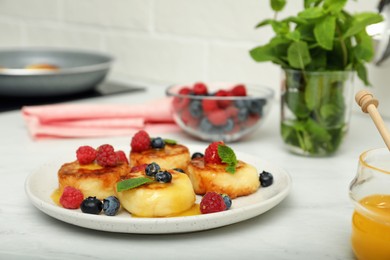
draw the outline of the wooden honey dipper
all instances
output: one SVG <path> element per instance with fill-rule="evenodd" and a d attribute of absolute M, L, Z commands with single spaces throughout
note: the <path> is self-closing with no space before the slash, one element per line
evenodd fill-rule
<path fill-rule="evenodd" d="M 383 139 L 388 149 L 390 150 L 390 134 L 385 125 L 382 118 L 377 109 L 378 104 L 379 106 L 379 101 L 373 97 L 373 94 L 366 90 L 361 90 L 355 95 L 355 99 L 357 103 L 361 108 L 364 113 L 369 113 L 372 119 Z"/>

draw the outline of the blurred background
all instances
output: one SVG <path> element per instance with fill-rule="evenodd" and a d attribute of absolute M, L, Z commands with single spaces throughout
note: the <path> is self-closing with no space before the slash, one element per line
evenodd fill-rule
<path fill-rule="evenodd" d="M 231 0 L 99 0 L 0 0 L 0 30 L 1 36 L 0 47 L 23 47 L 28 46 L 73 48 L 105 52 L 114 55 L 115 61 L 108 78 L 128 81 L 138 85 L 147 84 L 164 85 L 175 82 L 208 81 L 240 81 L 271 86 L 278 92 L 280 77 L 280 68 L 270 63 L 256 63 L 250 57 L 248 51 L 252 48 L 268 41 L 273 34 L 270 28 L 253 29 L 261 19 L 270 18 L 274 15 L 267 0 L 247 0 L 243 1 Z M 347 8 L 350 12 L 376 11 L 378 1 L 359 0 L 361 1 L 349 1 Z M 296 13 L 302 9 L 303 1 L 289 0 L 285 10 L 277 17 L 284 17 Z"/>

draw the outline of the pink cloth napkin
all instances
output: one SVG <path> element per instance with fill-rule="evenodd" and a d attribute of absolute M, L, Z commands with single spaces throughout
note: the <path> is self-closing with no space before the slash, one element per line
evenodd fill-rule
<path fill-rule="evenodd" d="M 33 138 L 37 139 L 46 138 L 66 138 L 89 137 L 110 136 L 127 135 L 131 136 L 142 128 L 149 133 L 163 133 L 180 131 L 180 129 L 174 122 L 170 107 L 170 98 L 148 102 L 144 104 L 130 105 L 63 104 L 46 105 L 38 106 L 26 106 L 22 108 L 22 114 L 28 129 Z"/>

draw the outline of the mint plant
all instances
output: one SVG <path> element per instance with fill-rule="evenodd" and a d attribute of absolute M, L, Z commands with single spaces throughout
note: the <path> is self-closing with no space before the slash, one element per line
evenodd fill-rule
<path fill-rule="evenodd" d="M 271 26 L 275 35 L 267 44 L 253 48 L 250 52 L 251 57 L 258 62 L 272 62 L 281 66 L 285 73 L 286 80 L 284 84 L 287 90 L 283 93 L 282 100 L 283 104 L 294 115 L 294 119 L 287 121 L 282 121 L 281 131 L 282 137 L 287 144 L 294 146 L 311 155 L 328 154 L 333 153 L 339 146 L 346 131 L 347 117 L 347 106 L 345 102 L 344 93 L 349 76 L 348 72 L 355 72 L 365 85 L 370 85 L 365 64 L 371 61 L 374 55 L 374 51 L 372 39 L 366 32 L 366 26 L 383 21 L 382 15 L 371 12 L 352 14 L 345 10 L 346 0 L 303 0 L 303 10 L 296 15 L 279 20 L 276 15 L 285 8 L 286 0 L 270 0 L 271 7 L 275 12 L 274 19 L 266 19 L 257 24 L 256 28 Z M 326 74 L 311 72 L 331 72 Z"/>

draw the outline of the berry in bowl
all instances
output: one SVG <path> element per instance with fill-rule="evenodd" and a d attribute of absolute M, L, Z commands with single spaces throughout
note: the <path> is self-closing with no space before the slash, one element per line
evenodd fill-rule
<path fill-rule="evenodd" d="M 251 133 L 259 127 L 269 113 L 274 95 L 274 91 L 270 88 L 261 86 L 253 86 L 242 84 L 220 83 L 206 83 L 198 82 L 197 83 L 169 86 L 166 91 L 166 95 L 172 98 L 172 109 L 175 122 L 186 132 L 202 140 L 211 141 L 215 141 L 222 140 L 226 142 L 230 142 L 238 140 Z"/>

